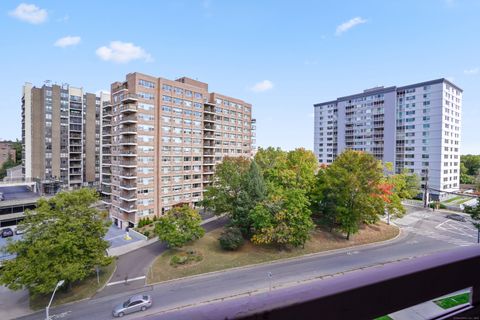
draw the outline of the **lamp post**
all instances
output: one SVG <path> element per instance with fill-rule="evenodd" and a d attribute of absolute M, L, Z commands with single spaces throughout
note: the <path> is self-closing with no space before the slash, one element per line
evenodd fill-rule
<path fill-rule="evenodd" d="M 64 284 L 64 280 L 60 280 L 56 285 L 56 286 L 53 292 L 49 303 L 47 307 L 46 308 L 46 320 L 50 320 L 49 315 L 49 309 L 54 297 L 55 293 L 58 288 Z"/>

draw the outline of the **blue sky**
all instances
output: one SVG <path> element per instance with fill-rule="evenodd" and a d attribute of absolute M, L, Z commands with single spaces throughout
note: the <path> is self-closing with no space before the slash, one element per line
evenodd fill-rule
<path fill-rule="evenodd" d="M 187 76 L 209 83 L 210 90 L 240 98 L 253 104 L 257 125 L 257 141 L 260 146 L 279 146 L 287 150 L 300 146 L 313 150 L 313 104 L 379 85 L 402 85 L 445 77 L 464 88 L 462 153 L 480 153 L 478 124 L 480 120 L 480 40 L 480 1 L 471 0 L 335 1 L 221 1 L 217 0 L 125 1 L 45 1 L 23 2 L 7 0 L 0 2 L 1 57 L 0 64 L 2 80 L 0 87 L 0 138 L 13 139 L 21 137 L 21 86 L 28 81 L 40 87 L 45 80 L 82 87 L 91 92 L 109 88 L 111 82 L 124 79 L 126 73 L 136 71 L 168 78 Z"/>

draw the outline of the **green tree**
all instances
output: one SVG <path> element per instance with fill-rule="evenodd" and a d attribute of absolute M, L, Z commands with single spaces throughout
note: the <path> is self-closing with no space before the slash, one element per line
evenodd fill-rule
<path fill-rule="evenodd" d="M 385 204 L 382 198 L 383 194 L 380 184 L 384 181 L 382 164 L 371 155 L 363 152 L 348 150 L 338 156 L 336 160 L 320 175 L 317 175 L 317 188 L 322 189 L 316 191 L 318 200 L 322 202 L 317 204 L 317 208 L 330 210 L 328 221 L 333 221 L 334 225 L 346 234 L 347 240 L 353 234 L 357 232 L 361 223 L 373 223 L 377 221 L 384 211 Z M 326 214 L 324 211 L 319 214 Z"/>
<path fill-rule="evenodd" d="M 238 227 L 245 237 L 250 238 L 252 230 L 252 221 L 250 215 L 251 210 L 260 202 L 264 200 L 267 194 L 265 182 L 256 161 L 251 161 L 248 172 L 243 175 L 242 182 L 242 189 L 239 194 L 237 199 L 235 199 L 235 207 L 232 211 L 231 216 L 231 225 Z"/>
<path fill-rule="evenodd" d="M 478 200 L 476 205 L 474 206 L 465 206 L 464 210 L 465 212 L 470 214 L 473 221 L 472 220 L 472 225 L 476 228 L 478 233 L 477 242 L 479 242 L 480 244 L 480 200 Z"/>
<path fill-rule="evenodd" d="M 7 169 L 14 167 L 17 165 L 10 155 L 9 158 L 4 162 L 0 168 L 0 179 L 2 179 L 6 176 L 7 172 Z"/>
<path fill-rule="evenodd" d="M 15 259 L 4 262 L 2 271 L 0 275 L 0 283 L 14 290 L 26 288 L 35 294 L 44 294 L 52 292 L 59 280 L 64 280 L 68 284 L 84 279 L 95 271 L 95 266 L 106 266 L 113 260 L 105 255 L 109 244 L 104 238 L 107 231 L 106 225 L 99 212 L 93 205 L 98 199 L 96 192 L 87 188 L 69 192 L 62 192 L 47 200 L 43 198 L 37 201 L 37 208 L 33 211 L 26 211 L 24 221 L 19 225 L 26 230 L 21 240 L 9 242 L 6 247 L 6 252 L 17 255 Z"/>
<path fill-rule="evenodd" d="M 160 240 L 167 242 L 168 246 L 172 248 L 181 247 L 188 242 L 201 238 L 204 235 L 205 231 L 201 225 L 202 220 L 200 214 L 195 210 L 186 205 L 179 207 L 175 207 L 167 212 L 164 216 L 160 217 L 157 222 L 154 230 Z"/>
<path fill-rule="evenodd" d="M 310 204 L 305 194 L 305 191 L 300 189 L 292 189 L 288 190 L 279 188 L 274 192 L 272 192 L 266 200 L 256 206 L 251 213 L 253 224 L 254 233 L 252 237 L 252 242 L 258 244 L 273 244 L 283 246 L 295 246 L 293 247 L 303 246 L 310 236 L 310 232 L 314 227 L 309 206 Z"/>
<path fill-rule="evenodd" d="M 479 173 L 480 167 L 480 155 L 473 155 L 467 154 L 469 155 L 462 155 L 460 158 L 461 163 L 463 163 L 466 168 L 467 169 L 466 174 L 471 176 L 475 176 Z"/>
<path fill-rule="evenodd" d="M 244 236 L 250 237 L 251 233 L 251 220 L 248 213 L 254 208 L 256 204 L 264 199 L 266 195 L 266 186 L 259 168 L 256 162 L 242 157 L 226 157 L 222 163 L 217 166 L 214 176 L 214 183 L 205 193 L 203 203 L 205 207 L 210 209 L 217 214 L 222 214 L 226 213 L 230 219 L 230 224 L 239 228 Z"/>
<path fill-rule="evenodd" d="M 257 204 L 250 214 L 253 224 L 253 231 L 252 242 L 260 244 L 275 244 L 285 246 L 302 246 L 308 240 L 310 232 L 314 226 L 311 216 L 310 203 L 307 195 L 309 191 L 313 189 L 317 167 L 317 161 L 313 153 L 304 149 L 298 149 L 288 152 L 272 148 L 258 150 L 255 159 L 262 171 L 267 189 L 267 196 L 265 200 Z"/>
<path fill-rule="evenodd" d="M 225 157 L 222 162 L 216 166 L 212 186 L 207 189 L 204 194 L 203 206 L 211 210 L 218 215 L 226 213 L 232 215 L 236 209 L 236 202 L 242 190 L 244 190 L 244 181 L 245 173 L 249 170 L 250 164 L 250 160 L 243 157 Z"/>
<path fill-rule="evenodd" d="M 16 153 L 16 157 L 15 162 L 16 164 L 20 164 L 22 159 L 22 143 L 20 140 L 16 139 L 16 141 L 12 143 L 14 150 L 15 148 Z"/>
<path fill-rule="evenodd" d="M 469 175 L 468 174 L 468 170 L 464 163 L 462 161 L 460 164 L 460 183 L 463 184 L 473 184 L 475 183 L 475 179 L 473 176 Z"/>

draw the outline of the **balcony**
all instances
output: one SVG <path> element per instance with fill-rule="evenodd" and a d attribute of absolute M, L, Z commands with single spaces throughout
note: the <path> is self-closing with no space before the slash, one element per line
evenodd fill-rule
<path fill-rule="evenodd" d="M 135 157 L 136 155 L 136 148 L 132 147 L 130 148 L 126 147 L 122 147 L 118 152 L 118 155 L 124 157 Z"/>
<path fill-rule="evenodd" d="M 102 180 L 102 184 L 107 184 L 107 185 L 111 184 L 111 178 L 109 177 L 103 177 Z"/>
<path fill-rule="evenodd" d="M 205 113 L 209 113 L 214 114 L 215 112 L 214 105 L 205 104 L 204 107 L 204 111 Z"/>
<path fill-rule="evenodd" d="M 136 125 L 123 125 L 117 132 L 123 135 L 136 134 L 137 134 L 137 130 Z"/>
<path fill-rule="evenodd" d="M 119 161 L 118 164 L 120 167 L 137 167 L 137 161 L 123 160 L 121 161 Z"/>
<path fill-rule="evenodd" d="M 103 194 L 107 194 L 110 195 L 112 192 L 111 186 L 109 185 L 103 185 L 101 191 Z"/>
<path fill-rule="evenodd" d="M 137 175 L 137 173 L 135 169 L 133 170 L 128 170 L 122 169 L 124 170 L 120 170 L 119 174 L 120 178 L 125 179 L 136 179 Z"/>
<path fill-rule="evenodd" d="M 129 182 L 125 182 L 125 180 L 119 183 L 121 184 L 119 185 L 121 189 L 130 190 L 135 190 L 137 187 L 136 183 Z"/>
<path fill-rule="evenodd" d="M 209 123 L 205 123 L 204 126 L 204 130 L 207 131 L 214 131 L 215 129 L 214 125 L 213 125 Z"/>
<path fill-rule="evenodd" d="M 213 141 L 205 141 L 203 144 L 204 148 L 214 148 L 215 145 L 214 145 Z"/>
<path fill-rule="evenodd" d="M 131 124 L 131 123 L 135 124 L 139 121 L 138 120 L 136 116 L 136 115 L 131 114 L 133 115 L 127 115 L 121 116 L 121 117 L 118 122 L 120 124 Z"/>
<path fill-rule="evenodd" d="M 118 144 L 121 145 L 137 145 L 137 139 L 134 137 L 122 137 L 118 140 Z"/>
<path fill-rule="evenodd" d="M 209 114 L 205 114 L 204 117 L 204 122 L 210 122 L 208 123 L 215 122 L 215 117 L 213 115 Z"/>
<path fill-rule="evenodd" d="M 70 146 L 70 153 L 82 153 L 82 147 L 78 146 Z"/>
<path fill-rule="evenodd" d="M 124 95 L 122 100 L 120 101 L 125 104 L 137 102 L 138 100 L 138 96 L 135 94 L 129 93 L 125 95 Z"/>
<path fill-rule="evenodd" d="M 121 191 L 119 197 L 122 200 L 127 202 L 136 201 L 137 199 L 136 191 L 129 191 L 131 192 L 125 191 Z"/>
<path fill-rule="evenodd" d="M 203 137 L 205 138 L 203 139 L 207 139 L 211 140 L 214 139 L 214 134 L 210 132 L 205 132 Z"/>
<path fill-rule="evenodd" d="M 102 121 L 102 125 L 105 129 L 106 127 L 110 127 L 112 126 L 111 121 L 104 120 Z"/>

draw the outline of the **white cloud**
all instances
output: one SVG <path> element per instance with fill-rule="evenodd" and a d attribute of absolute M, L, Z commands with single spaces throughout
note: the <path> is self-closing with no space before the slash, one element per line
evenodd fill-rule
<path fill-rule="evenodd" d="M 262 81 L 257 83 L 252 87 L 251 88 L 252 91 L 257 92 L 262 92 L 267 91 L 273 88 L 274 86 L 272 82 L 268 80 L 264 80 Z"/>
<path fill-rule="evenodd" d="M 367 22 L 367 20 L 360 17 L 356 17 L 339 25 L 336 29 L 336 35 L 338 36 L 352 28 L 358 25 L 363 24 Z"/>
<path fill-rule="evenodd" d="M 480 69 L 477 67 L 474 68 L 465 70 L 464 69 L 464 74 L 469 75 L 475 75 L 479 73 Z"/>
<path fill-rule="evenodd" d="M 57 40 L 54 44 L 54 46 L 64 48 L 70 46 L 74 46 L 80 43 L 81 39 L 79 36 L 67 36 Z"/>
<path fill-rule="evenodd" d="M 35 5 L 31 4 L 22 3 L 17 6 L 15 10 L 9 12 L 9 15 L 23 21 L 33 24 L 39 24 L 45 22 L 47 18 L 48 14 L 45 9 L 41 9 Z"/>
<path fill-rule="evenodd" d="M 105 61 L 111 61 L 119 63 L 126 63 L 132 60 L 144 60 L 145 62 L 149 62 L 153 61 L 152 56 L 142 48 L 131 43 L 124 42 L 118 41 L 111 41 L 108 47 L 104 46 L 97 49 L 96 52 L 97 56 L 101 59 Z"/>

